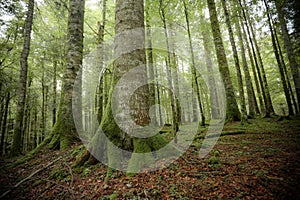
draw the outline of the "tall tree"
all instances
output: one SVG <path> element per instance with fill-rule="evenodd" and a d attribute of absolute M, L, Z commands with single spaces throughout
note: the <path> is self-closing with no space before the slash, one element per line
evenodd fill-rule
<path fill-rule="evenodd" d="M 51 141 L 49 145 L 50 148 L 57 148 L 64 149 L 68 147 L 72 143 L 78 140 L 78 137 L 76 129 L 73 118 L 72 107 L 72 94 L 73 90 L 74 82 L 82 64 L 83 52 L 83 34 L 84 14 L 84 10 L 85 0 L 70 0 L 69 3 L 68 31 L 68 41 L 66 63 L 66 67 L 64 72 L 61 95 L 58 110 L 57 119 L 51 133 Z M 75 99 L 79 103 L 76 105 L 80 105 L 81 92 L 80 91 L 80 84 L 79 82 Z M 79 107 L 77 113 L 81 112 Z"/>
<path fill-rule="evenodd" d="M 271 34 L 271 37 L 273 49 L 277 63 L 279 69 L 279 73 L 280 75 L 283 88 L 286 100 L 288 107 L 288 111 L 290 115 L 293 115 L 294 113 L 293 111 L 291 99 L 287 85 L 282 61 L 280 58 L 279 52 L 278 49 L 276 42 L 276 40 L 272 24 L 271 19 L 269 8 L 268 4 L 267 4 L 266 0 L 263 0 L 264 3 L 266 8 L 268 23 Z"/>
<path fill-rule="evenodd" d="M 225 15 L 225 19 L 227 27 L 229 33 L 229 37 L 233 53 L 234 61 L 236 69 L 237 77 L 238 81 L 238 85 L 239 93 L 241 100 L 241 121 L 242 123 L 247 122 L 247 116 L 245 99 L 243 82 L 242 77 L 239 61 L 237 49 L 235 42 L 230 18 L 226 3 L 226 1 L 225 0 L 221 0 L 222 4 Z"/>
<path fill-rule="evenodd" d="M 247 93 L 248 101 L 249 112 L 248 113 L 251 118 L 252 118 L 256 115 L 254 114 L 259 114 L 259 111 L 257 103 L 255 96 L 253 85 L 251 79 L 250 73 L 246 57 L 246 52 L 244 44 L 240 22 L 240 20 L 237 20 L 235 24 L 237 32 L 239 43 L 239 44 L 241 51 L 242 63 L 245 76 L 246 88 Z"/>
<path fill-rule="evenodd" d="M 283 6 L 284 6 L 282 1 L 275 0 L 276 10 L 277 8 L 278 18 L 280 23 L 281 33 L 283 37 L 284 45 L 285 48 L 288 56 L 288 59 L 290 67 L 292 74 L 294 84 L 296 92 L 296 94 L 298 102 L 298 109 L 300 109 L 300 83 L 299 66 L 296 61 L 295 56 L 295 55 L 290 37 L 288 33 L 287 24 L 286 24 L 284 8 Z"/>
<path fill-rule="evenodd" d="M 27 80 L 28 62 L 28 58 L 30 50 L 31 33 L 33 21 L 34 5 L 34 0 L 29 0 L 28 3 L 28 7 L 27 14 L 25 22 L 24 35 L 24 41 L 23 48 L 20 59 L 20 69 L 21 67 L 20 76 L 18 90 L 18 96 L 19 94 L 18 100 L 16 118 L 14 130 L 12 146 L 11 151 L 11 156 L 16 156 L 20 154 L 21 152 L 21 140 L 23 125 L 23 121 L 25 106 L 26 93 L 27 85 Z"/>
<path fill-rule="evenodd" d="M 193 81 L 193 88 L 196 89 L 197 98 L 200 110 L 201 120 L 200 124 L 204 127 L 205 125 L 205 117 L 203 109 L 203 107 L 201 99 L 199 86 L 197 73 L 195 65 L 195 59 L 193 46 L 192 41 L 190 26 L 189 19 L 187 4 L 186 4 L 185 0 L 183 0 L 184 10 L 186 22 L 188 35 L 189 39 L 189 45 L 191 57 L 191 65 Z"/>
<path fill-rule="evenodd" d="M 225 85 L 226 98 L 227 102 L 226 101 L 227 106 L 226 115 L 226 122 L 240 120 L 240 112 L 235 98 L 233 85 L 232 82 L 230 75 L 224 47 L 222 38 L 220 30 L 219 22 L 217 16 L 216 8 L 214 0 L 207 0 L 208 7 L 210 16 L 211 26 L 217 57 L 219 69 L 220 73 L 221 73 L 222 79 Z"/>

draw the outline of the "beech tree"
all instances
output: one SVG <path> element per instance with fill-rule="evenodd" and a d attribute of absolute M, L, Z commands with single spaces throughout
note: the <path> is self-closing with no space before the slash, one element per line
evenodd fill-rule
<path fill-rule="evenodd" d="M 28 3 L 28 9 L 26 18 L 25 23 L 25 35 L 24 39 L 23 48 L 20 59 L 20 67 L 21 69 L 18 90 L 19 88 L 18 95 L 19 93 L 18 101 L 15 125 L 11 150 L 11 156 L 15 156 L 20 154 L 21 152 L 21 138 L 23 125 L 23 121 L 25 106 L 26 97 L 27 81 L 28 59 L 30 49 L 31 33 L 33 20 L 34 6 L 34 0 L 29 0 Z"/>
<path fill-rule="evenodd" d="M 226 120 L 227 122 L 239 120 L 241 119 L 240 112 L 238 108 L 238 107 L 235 96 L 232 81 L 230 75 L 224 47 L 222 37 L 220 30 L 219 23 L 217 16 L 216 8 L 214 0 L 207 0 L 208 7 L 210 15 L 211 27 L 214 40 L 215 50 L 217 55 L 219 70 L 221 74 L 225 86 L 227 110 L 226 111 Z"/>

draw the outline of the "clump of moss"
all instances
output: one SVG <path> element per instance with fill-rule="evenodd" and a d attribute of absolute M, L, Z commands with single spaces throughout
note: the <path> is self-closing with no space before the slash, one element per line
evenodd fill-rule
<path fill-rule="evenodd" d="M 209 159 L 209 164 L 214 165 L 214 164 L 218 164 L 219 163 L 219 159 L 217 157 L 213 156 Z"/>

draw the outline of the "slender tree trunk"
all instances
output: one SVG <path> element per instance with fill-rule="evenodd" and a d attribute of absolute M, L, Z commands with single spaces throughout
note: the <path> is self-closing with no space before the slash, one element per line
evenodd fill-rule
<path fill-rule="evenodd" d="M 233 121 L 240 120 L 240 114 L 237 103 L 235 98 L 233 86 L 229 71 L 228 65 L 225 53 L 225 51 L 221 35 L 219 24 L 217 17 L 217 14 L 214 0 L 207 0 L 208 7 L 210 15 L 211 27 L 213 35 L 215 47 L 216 52 L 218 61 L 219 68 L 223 81 L 225 85 L 226 98 L 227 102 L 226 101 L 227 106 L 226 113 L 226 121 L 228 122 Z"/>
<path fill-rule="evenodd" d="M 287 86 L 286 79 L 284 74 L 284 70 L 282 64 L 276 43 L 276 41 L 273 29 L 270 15 L 269 10 L 268 3 L 267 5 L 266 0 L 263 0 L 266 8 L 268 21 L 269 28 L 271 33 L 271 37 L 273 48 L 273 49 L 277 63 L 279 70 L 279 72 L 281 79 L 286 100 L 288 107 L 289 116 L 290 115 L 294 115 L 294 114 L 288 88 Z"/>
<path fill-rule="evenodd" d="M 233 31 L 232 28 L 229 14 L 227 9 L 226 2 L 225 0 L 221 0 L 222 4 L 225 15 L 225 17 L 227 28 L 229 33 L 229 37 L 232 48 L 233 54 L 236 70 L 238 82 L 238 87 L 240 95 L 241 101 L 241 124 L 246 123 L 248 122 L 247 115 L 245 99 L 242 76 L 240 67 L 238 55 L 236 45 L 234 39 Z"/>
<path fill-rule="evenodd" d="M 106 75 L 104 67 L 103 45 L 104 39 L 104 34 L 106 22 L 106 4 L 107 0 L 103 0 L 102 11 L 102 22 L 98 22 L 98 34 L 97 43 L 99 47 L 100 52 L 98 52 L 100 66 L 99 67 L 101 71 L 102 69 L 102 75 L 100 81 L 99 79 L 98 88 L 98 101 L 96 97 L 96 103 L 99 104 L 95 107 L 99 108 L 97 110 L 98 121 L 100 122 L 103 115 L 104 105 L 104 93 L 106 92 L 104 89 L 105 75 Z"/>
<path fill-rule="evenodd" d="M 192 42 L 190 27 L 189 20 L 188 11 L 187 6 L 185 0 L 183 0 L 184 10 L 187 27 L 188 36 L 189 38 L 189 45 L 191 57 L 191 66 L 193 81 L 196 84 L 193 84 L 194 87 L 192 88 L 196 89 L 197 98 L 199 106 L 201 118 L 201 126 L 205 127 L 205 117 L 203 109 L 203 107 L 201 99 L 199 86 L 198 82 L 197 71 L 196 72 L 194 53 Z"/>
<path fill-rule="evenodd" d="M 253 39 L 255 50 L 256 48 L 256 53 L 254 53 L 254 49 L 253 48 L 253 53 L 254 59 L 258 58 L 259 66 L 257 62 L 257 67 L 260 69 L 257 69 L 258 73 L 261 74 L 261 79 L 262 85 L 261 83 L 262 91 L 264 92 L 262 92 L 265 104 L 265 108 L 266 114 L 265 112 L 265 117 L 269 117 L 274 114 L 274 111 L 271 98 L 267 81 L 263 63 L 261 56 L 260 49 L 257 42 L 252 24 L 251 18 L 250 18 L 248 13 L 246 9 L 242 9 L 244 16 L 245 20 L 246 20 L 249 22 L 247 26 L 247 30 L 251 31 Z M 245 0 L 244 1 L 244 5 L 246 6 Z M 240 3 L 241 7 L 243 8 L 241 2 Z M 249 36 L 250 37 L 251 37 L 250 34 L 251 35 L 249 31 Z M 238 0 L 240 1 L 242 0 Z M 257 58 L 256 56 L 257 54 Z"/>
<path fill-rule="evenodd" d="M 280 45 L 278 37 L 276 31 L 276 29 L 274 29 L 274 33 L 276 41 L 278 48 L 279 53 L 281 61 L 282 61 L 282 65 L 287 84 L 289 93 L 291 97 L 295 110 L 296 115 L 299 112 L 297 102 L 295 97 L 293 91 L 290 81 L 288 77 L 289 77 L 289 74 L 287 70 L 286 64 L 285 64 L 283 55 Z"/>
<path fill-rule="evenodd" d="M 82 64 L 83 50 L 83 33 L 84 11 L 84 0 L 70 0 L 69 5 L 68 33 L 68 41 L 66 66 L 63 79 L 60 101 L 58 109 L 58 113 L 56 122 L 52 130 L 51 135 L 51 141 L 48 148 L 54 149 L 56 148 L 65 149 L 75 142 L 79 140 L 73 118 L 72 107 L 72 95 L 74 83 L 75 80 L 78 73 L 80 68 Z M 79 80 L 75 90 L 74 101 L 77 102 L 76 110 L 76 114 L 81 116 L 81 83 Z"/>
<path fill-rule="evenodd" d="M 52 113 L 52 126 L 54 126 L 56 121 L 56 111 L 57 103 L 56 105 L 57 91 L 57 62 L 58 61 L 54 60 L 53 67 L 53 92 Z"/>
<path fill-rule="evenodd" d="M 3 150 L 4 146 L 4 142 L 6 130 L 7 125 L 7 121 L 8 111 L 10 99 L 10 92 L 8 92 L 6 96 L 6 98 L 4 110 L 4 114 L 2 124 L 1 136 L 0 151 L 0 158 L 3 155 L 4 149 Z"/>
<path fill-rule="evenodd" d="M 241 50 L 241 53 L 243 68 L 245 76 L 246 86 L 248 101 L 249 111 L 249 115 L 251 118 L 255 117 L 256 114 L 259 114 L 259 111 L 255 95 L 252 83 L 250 74 L 246 57 L 246 55 L 243 38 L 242 35 L 241 27 L 239 23 L 239 21 L 238 20 L 235 24 L 239 41 L 239 45 Z"/>
<path fill-rule="evenodd" d="M 205 59 L 207 70 L 209 74 L 208 80 L 209 84 L 210 98 L 211 109 L 211 113 L 213 118 L 218 118 L 220 114 L 219 110 L 218 109 L 219 105 L 218 100 L 216 88 L 215 78 L 214 77 L 214 73 L 212 61 L 212 55 L 211 50 L 212 48 L 209 43 L 210 40 L 208 31 L 207 30 L 208 26 L 207 28 L 202 28 L 201 30 L 201 34 L 203 38 L 203 43 L 205 54 Z M 206 23 L 202 14 L 200 16 L 200 23 L 204 25 L 205 24 L 206 26 Z"/>
<path fill-rule="evenodd" d="M 270 117 L 271 111 L 270 113 L 270 108 L 268 104 L 266 92 L 265 88 L 266 84 L 264 83 L 267 83 L 263 81 L 263 76 L 261 72 L 262 69 L 259 67 L 258 60 L 256 54 L 255 49 L 258 50 L 257 46 L 255 45 L 256 43 L 255 37 L 254 36 L 252 40 L 250 29 L 250 23 L 248 23 L 248 18 L 244 8 L 241 2 L 241 0 L 239 0 L 239 3 L 241 7 L 243 15 L 244 21 L 248 35 L 252 50 L 254 60 L 257 73 L 261 88 L 263 99 L 264 105 L 265 117 Z M 253 35 L 253 30 L 252 33 Z M 253 41 L 254 39 L 254 43 Z"/>
<path fill-rule="evenodd" d="M 284 42 L 284 46 L 286 50 L 288 57 L 289 63 L 291 70 L 297 98 L 298 102 L 298 109 L 300 109 L 300 83 L 299 66 L 296 61 L 295 56 L 290 38 L 288 32 L 285 18 L 285 14 L 283 8 L 283 4 L 282 6 L 281 2 L 276 0 L 275 3 L 277 11 L 281 29 L 281 33 L 283 37 Z"/>
<path fill-rule="evenodd" d="M 20 154 L 21 152 L 21 138 L 23 125 L 23 121 L 25 105 L 26 93 L 27 85 L 27 79 L 28 61 L 27 61 L 30 50 L 30 46 L 31 34 L 33 20 L 34 6 L 34 0 L 30 0 L 28 1 L 28 5 L 27 16 L 25 22 L 25 32 L 23 48 L 20 59 L 20 68 L 21 66 L 20 76 L 18 89 L 18 93 L 19 97 L 18 98 L 17 111 L 15 121 L 16 119 L 14 130 L 12 146 L 11 151 L 11 155 L 9 156 L 16 156 Z"/>
<path fill-rule="evenodd" d="M 167 29 L 164 6 L 162 2 L 162 0 L 160 0 L 159 3 L 161 19 L 162 19 L 163 23 L 165 37 L 167 49 L 166 71 L 167 73 L 169 88 L 170 88 L 169 92 L 172 114 L 172 122 L 174 133 L 174 134 L 178 131 L 179 127 L 176 110 L 176 102 L 175 91 L 173 86 L 171 69 L 172 65 L 171 60 L 171 52 L 169 40 L 169 37 Z"/>
<path fill-rule="evenodd" d="M 249 42 L 248 43 L 247 34 L 241 20 L 243 20 L 239 12 L 240 18 L 239 23 L 240 21 L 240 26 L 242 29 L 243 38 L 244 38 L 246 45 L 249 58 L 251 67 L 252 69 L 254 80 L 256 87 L 257 94 L 260 106 L 260 110 L 262 111 L 257 110 L 257 113 L 265 113 L 265 105 L 262 96 L 260 83 L 261 83 L 258 78 L 259 72 L 257 72 L 255 66 L 256 68 L 256 61 L 254 64 L 254 59 L 252 54 L 251 52 L 251 48 L 249 44 L 250 41 L 251 46 L 253 44 L 252 41 L 251 37 L 249 35 Z M 253 96 L 255 96 L 254 89 L 253 90 Z M 245 20 L 245 24 L 247 23 Z M 257 108 L 258 110 L 258 105 Z M 252 47 L 253 49 L 253 46 Z"/>
<path fill-rule="evenodd" d="M 149 14 L 147 9 L 146 11 L 146 37 L 147 35 L 146 39 L 147 51 L 146 50 L 147 60 L 148 78 L 151 83 L 150 85 L 149 83 L 149 93 L 150 91 L 149 98 L 149 105 L 151 106 L 155 104 L 155 96 L 154 73 L 153 53 L 152 46 L 152 39 L 151 26 L 149 20 Z"/>

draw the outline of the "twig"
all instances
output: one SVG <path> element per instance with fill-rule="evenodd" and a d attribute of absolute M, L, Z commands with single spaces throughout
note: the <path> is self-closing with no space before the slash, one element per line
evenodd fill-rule
<path fill-rule="evenodd" d="M 25 182 L 35 175 L 41 171 L 42 171 L 50 166 L 62 158 L 61 155 L 60 157 L 56 159 L 44 167 L 37 170 L 24 179 L 23 179 L 16 184 L 9 190 L 4 193 L 0 196 L 0 199 L 3 198 L 19 186 L 23 183 Z"/>

